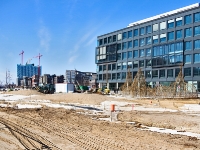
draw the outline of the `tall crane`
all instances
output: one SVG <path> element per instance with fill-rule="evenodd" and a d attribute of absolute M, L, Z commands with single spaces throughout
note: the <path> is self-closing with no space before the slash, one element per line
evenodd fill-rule
<path fill-rule="evenodd" d="M 33 58 L 38 58 L 39 60 L 38 73 L 38 79 L 40 76 L 40 59 L 42 56 L 39 52 L 39 55 Z"/>
<path fill-rule="evenodd" d="M 23 57 L 24 51 L 22 49 L 22 52 L 18 55 L 22 55 L 22 61 L 21 65 L 23 65 Z"/>

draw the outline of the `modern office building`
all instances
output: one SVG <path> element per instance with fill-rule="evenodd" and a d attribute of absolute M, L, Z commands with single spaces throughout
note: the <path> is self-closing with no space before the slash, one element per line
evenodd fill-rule
<path fill-rule="evenodd" d="M 125 81 L 128 70 L 132 73 L 132 79 L 135 76 L 139 68 L 141 68 L 148 83 L 153 86 L 157 84 L 168 85 L 172 82 L 174 82 L 180 70 L 181 65 L 185 81 L 194 85 L 200 93 L 200 5 L 197 3 L 192 5 L 158 15 L 139 21 L 130 24 L 125 28 L 109 33 L 97 37 L 97 46 L 95 52 L 95 58 L 97 66 L 98 83 L 101 88 L 104 84 L 111 89 L 120 87 Z"/>

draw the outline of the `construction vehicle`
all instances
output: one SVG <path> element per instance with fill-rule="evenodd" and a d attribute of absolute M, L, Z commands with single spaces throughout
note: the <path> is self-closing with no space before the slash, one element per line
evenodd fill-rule
<path fill-rule="evenodd" d="M 104 87 L 98 89 L 98 93 L 105 94 L 106 94 L 106 95 L 110 93 L 110 88 L 109 90 L 106 86 L 102 86 Z"/>
<path fill-rule="evenodd" d="M 39 92 L 46 94 L 53 94 L 55 91 L 54 85 L 52 84 L 47 84 L 45 85 L 44 85 L 36 87 L 36 88 L 38 91 Z"/>

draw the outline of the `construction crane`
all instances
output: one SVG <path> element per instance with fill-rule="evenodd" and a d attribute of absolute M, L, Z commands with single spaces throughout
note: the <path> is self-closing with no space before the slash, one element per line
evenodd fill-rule
<path fill-rule="evenodd" d="M 40 76 L 40 59 L 42 56 L 39 52 L 39 55 L 33 58 L 38 58 L 39 60 L 38 73 L 38 79 Z"/>
<path fill-rule="evenodd" d="M 22 52 L 18 55 L 22 55 L 22 61 L 21 65 L 23 65 L 23 57 L 24 51 L 22 49 Z"/>

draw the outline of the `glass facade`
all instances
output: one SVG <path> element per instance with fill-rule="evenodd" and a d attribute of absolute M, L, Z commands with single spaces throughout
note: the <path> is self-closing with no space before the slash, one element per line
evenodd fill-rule
<path fill-rule="evenodd" d="M 97 75 L 99 72 L 98 78 L 104 81 L 104 64 L 110 64 L 107 65 L 112 81 L 120 83 L 125 81 L 126 78 L 127 68 L 129 68 L 133 78 L 137 72 L 140 67 L 144 73 L 147 82 L 163 82 L 164 80 L 167 82 L 164 78 L 169 78 L 167 81 L 173 82 L 178 75 L 180 70 L 180 66 L 183 66 L 183 73 L 186 80 L 192 81 L 194 76 L 200 77 L 200 11 L 196 9 L 190 11 L 188 10 L 183 13 L 180 12 L 175 15 L 166 16 L 168 17 L 163 16 L 154 20 L 142 23 L 138 22 L 132 26 L 103 35 L 98 37 L 97 43 L 97 47 L 95 51 L 97 67 Z"/>

